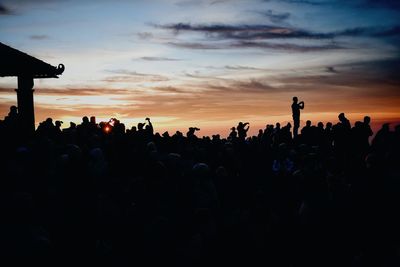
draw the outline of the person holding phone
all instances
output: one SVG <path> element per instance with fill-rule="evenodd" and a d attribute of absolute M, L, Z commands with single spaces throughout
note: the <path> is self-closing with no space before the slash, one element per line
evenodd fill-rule
<path fill-rule="evenodd" d="M 292 115 L 294 124 L 293 129 L 293 136 L 295 139 L 298 135 L 298 130 L 300 126 L 300 110 L 303 109 L 304 109 L 304 103 L 303 101 L 299 102 L 297 97 L 293 97 L 293 102 L 291 106 L 292 110 Z"/>

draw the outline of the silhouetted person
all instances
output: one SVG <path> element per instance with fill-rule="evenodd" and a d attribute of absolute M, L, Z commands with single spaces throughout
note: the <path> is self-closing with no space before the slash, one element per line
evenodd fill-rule
<path fill-rule="evenodd" d="M 4 122 L 5 126 L 11 135 L 17 134 L 16 133 L 20 130 L 18 129 L 19 125 L 19 121 L 18 110 L 16 106 L 11 106 L 8 115 L 5 117 Z"/>
<path fill-rule="evenodd" d="M 17 119 L 18 115 L 18 110 L 16 106 L 12 106 L 11 105 L 10 110 L 8 114 L 5 118 L 5 120 L 10 120 Z"/>
<path fill-rule="evenodd" d="M 351 130 L 351 136 L 352 156 L 356 159 L 363 159 L 364 154 L 366 153 L 366 149 L 368 149 L 368 143 L 366 148 L 365 146 L 364 141 L 364 127 L 363 122 L 359 121 L 356 121 L 353 128 Z"/>
<path fill-rule="evenodd" d="M 273 130 L 272 139 L 274 146 L 276 146 L 280 144 L 281 142 L 280 143 L 280 138 L 281 126 L 279 122 L 277 122 L 274 129 Z"/>
<path fill-rule="evenodd" d="M 58 120 L 56 121 L 55 122 L 55 131 L 57 136 L 58 136 L 62 133 L 61 126 L 63 123 L 63 121 Z"/>
<path fill-rule="evenodd" d="M 304 109 L 304 102 L 302 101 L 298 103 L 298 99 L 297 97 L 293 97 L 293 102 L 291 106 L 292 110 L 292 115 L 294 123 L 293 128 L 293 135 L 295 139 L 298 135 L 298 130 L 300 126 L 300 109 Z"/>
<path fill-rule="evenodd" d="M 289 122 L 288 121 L 287 125 L 281 128 L 280 135 L 279 139 L 281 143 L 283 143 L 290 144 L 292 140 L 291 129 L 291 123 Z"/>
<path fill-rule="evenodd" d="M 189 127 L 189 129 L 186 135 L 189 140 L 192 140 L 197 138 L 197 135 L 196 137 L 195 132 L 200 130 L 199 128 L 195 127 Z"/>
<path fill-rule="evenodd" d="M 233 127 L 232 126 L 231 131 L 229 135 L 228 139 L 232 141 L 236 139 L 237 137 L 237 132 L 235 127 Z"/>
<path fill-rule="evenodd" d="M 146 135 L 148 139 L 151 139 L 154 134 L 154 129 L 152 124 L 150 120 L 150 118 L 146 118 L 145 121 L 146 119 L 147 125 L 146 124 L 145 129 Z"/>
<path fill-rule="evenodd" d="M 346 118 L 344 113 L 340 113 L 338 116 L 338 118 L 343 127 L 347 130 L 350 130 L 351 129 L 351 125 L 349 120 Z"/>
<path fill-rule="evenodd" d="M 384 123 L 381 128 L 377 133 L 372 141 L 372 145 L 374 152 L 375 150 L 378 154 L 382 155 L 389 149 L 390 143 L 390 132 L 389 123 Z"/>
<path fill-rule="evenodd" d="M 366 155 L 369 151 L 370 144 L 369 143 L 369 139 L 373 134 L 373 132 L 370 125 L 371 118 L 369 116 L 365 116 L 363 121 L 361 133 L 362 144 L 363 154 Z"/>
<path fill-rule="evenodd" d="M 239 140 L 244 141 L 247 135 L 247 133 L 249 129 L 249 123 L 247 122 L 245 123 L 239 122 L 238 126 L 235 128 L 237 128 Z M 246 127 L 247 125 L 247 129 Z"/>
<path fill-rule="evenodd" d="M 350 121 L 346 118 L 344 113 L 339 113 L 338 118 L 340 122 L 336 124 L 333 128 L 333 137 L 334 143 L 335 153 L 337 153 L 337 157 L 344 163 L 346 162 L 348 163 L 347 159 L 347 155 L 349 151 L 350 147 L 351 137 L 351 126 Z"/>
<path fill-rule="evenodd" d="M 97 133 L 97 132 L 99 129 L 99 127 L 97 123 L 96 122 L 96 118 L 95 116 L 91 116 L 90 119 L 90 129 L 91 133 Z"/>
<path fill-rule="evenodd" d="M 331 121 L 326 124 L 326 126 L 323 133 L 323 148 L 327 150 L 329 150 L 331 148 L 333 140 L 332 125 Z"/>
<path fill-rule="evenodd" d="M 263 136 L 263 130 L 261 129 L 260 128 L 257 136 L 258 140 L 261 140 Z"/>
<path fill-rule="evenodd" d="M 307 144 L 311 144 L 312 140 L 312 132 L 313 130 L 311 124 L 313 123 L 309 120 L 307 120 L 306 123 L 306 125 L 302 128 L 301 133 L 301 138 L 303 143 Z"/>

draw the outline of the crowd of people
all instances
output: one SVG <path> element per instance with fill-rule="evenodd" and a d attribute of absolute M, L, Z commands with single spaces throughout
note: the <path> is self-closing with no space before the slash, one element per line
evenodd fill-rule
<path fill-rule="evenodd" d="M 266 265 L 277 266 L 400 266 L 400 169 L 400 124 L 391 131 L 388 124 L 384 124 L 371 141 L 370 118 L 355 122 L 353 128 L 343 112 L 339 115 L 337 124 L 307 121 L 301 132 L 293 137 L 290 123 L 284 126 L 269 124 L 255 136 L 248 136 L 249 123 L 238 122 L 225 139 L 218 135 L 199 137 L 195 134 L 200 128 L 190 127 L 187 133 L 156 133 L 149 118 L 130 129 L 114 118 L 107 122 L 97 123 L 95 117 L 84 117 L 79 125 L 73 124 L 62 130 L 62 122 L 50 118 L 40 123 L 33 136 L 22 138 L 23 133 L 18 130 L 18 111 L 12 106 L 9 114 L 0 122 L 1 162 L 0 194 L 1 224 L 0 252 L 16 260 L 38 261 L 42 263 L 79 262 L 118 266 L 171 264 L 175 266 L 199 266 L 239 264 L 246 266 Z"/>

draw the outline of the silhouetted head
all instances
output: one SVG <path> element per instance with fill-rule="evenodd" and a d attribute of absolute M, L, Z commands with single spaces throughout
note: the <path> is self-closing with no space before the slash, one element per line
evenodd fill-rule
<path fill-rule="evenodd" d="M 397 125 L 394 127 L 395 131 L 395 133 L 400 133 L 400 124 L 398 125 Z"/>
<path fill-rule="evenodd" d="M 372 119 L 368 116 L 365 116 L 364 119 L 364 124 L 370 125 L 369 124 L 371 120 Z"/>
<path fill-rule="evenodd" d="M 311 126 L 311 121 L 309 120 L 306 121 L 306 126 L 309 127 Z"/>
<path fill-rule="evenodd" d="M 52 118 L 47 118 L 46 121 L 47 124 L 53 124 L 53 122 Z"/>
<path fill-rule="evenodd" d="M 216 169 L 215 173 L 216 177 L 220 178 L 224 177 L 228 177 L 228 173 L 224 166 L 220 166 Z"/>
<path fill-rule="evenodd" d="M 90 122 L 93 124 L 96 124 L 96 117 L 95 116 L 91 116 L 90 118 Z"/>
<path fill-rule="evenodd" d="M 355 123 L 355 127 L 358 128 L 362 127 L 363 123 L 360 121 L 356 121 Z"/>
<path fill-rule="evenodd" d="M 389 127 L 390 123 L 385 123 L 383 124 L 381 129 L 385 131 L 389 131 Z"/>
<path fill-rule="evenodd" d="M 291 123 L 289 121 L 286 126 L 289 130 L 291 127 Z"/>
<path fill-rule="evenodd" d="M 233 127 L 232 126 L 231 131 L 235 131 L 236 129 L 237 128 Z"/>
<path fill-rule="evenodd" d="M 143 129 L 144 125 L 144 123 L 138 123 L 138 129 L 141 130 Z"/>
<path fill-rule="evenodd" d="M 329 121 L 326 125 L 326 129 L 331 129 L 332 127 L 332 123 L 330 122 Z"/>
<path fill-rule="evenodd" d="M 18 110 L 16 106 L 12 105 L 10 108 L 9 115 L 13 114 L 17 114 L 17 110 Z"/>
<path fill-rule="evenodd" d="M 146 146 L 147 152 L 157 152 L 157 147 L 155 143 L 153 142 L 148 142 Z"/>
<path fill-rule="evenodd" d="M 86 116 L 85 115 L 82 119 L 82 122 L 85 123 L 89 123 L 89 118 Z"/>
<path fill-rule="evenodd" d="M 55 124 L 57 127 L 61 127 L 61 124 L 64 122 L 62 121 L 57 120 L 55 123 Z"/>
<path fill-rule="evenodd" d="M 207 164 L 203 163 L 196 163 L 192 168 L 193 177 L 197 180 L 209 180 L 210 177 L 209 176 L 210 170 Z"/>
<path fill-rule="evenodd" d="M 293 97 L 293 102 L 296 103 L 298 102 L 298 98 L 297 97 Z"/>
<path fill-rule="evenodd" d="M 346 119 L 345 117 L 345 114 L 344 113 L 340 113 L 338 116 L 338 118 L 341 122 L 342 121 Z"/>
<path fill-rule="evenodd" d="M 317 128 L 323 128 L 324 126 L 325 125 L 321 122 L 318 122 L 317 126 L 319 127 Z"/>

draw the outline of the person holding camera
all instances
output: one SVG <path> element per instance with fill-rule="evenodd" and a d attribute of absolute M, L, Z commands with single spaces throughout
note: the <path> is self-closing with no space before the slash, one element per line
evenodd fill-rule
<path fill-rule="evenodd" d="M 239 140 L 244 141 L 247 135 L 247 133 L 249 129 L 249 122 L 243 123 L 244 122 L 239 122 L 238 126 L 236 127 L 238 134 Z M 247 129 L 246 127 L 247 125 Z"/>
<path fill-rule="evenodd" d="M 152 137 L 154 133 L 154 129 L 152 123 L 151 124 L 150 118 L 147 117 L 145 120 L 147 121 L 147 125 L 145 126 L 145 130 L 146 134 L 148 137 Z"/>
<path fill-rule="evenodd" d="M 190 127 L 189 130 L 186 135 L 188 139 L 196 138 L 195 133 L 195 132 L 200 130 L 200 128 L 194 127 Z"/>
<path fill-rule="evenodd" d="M 300 126 L 300 109 L 304 109 L 304 103 L 303 101 L 299 102 L 297 97 L 293 97 L 293 102 L 291 106 L 292 110 L 292 115 L 294 124 L 293 129 L 293 136 L 295 139 L 298 135 L 298 130 Z"/>

